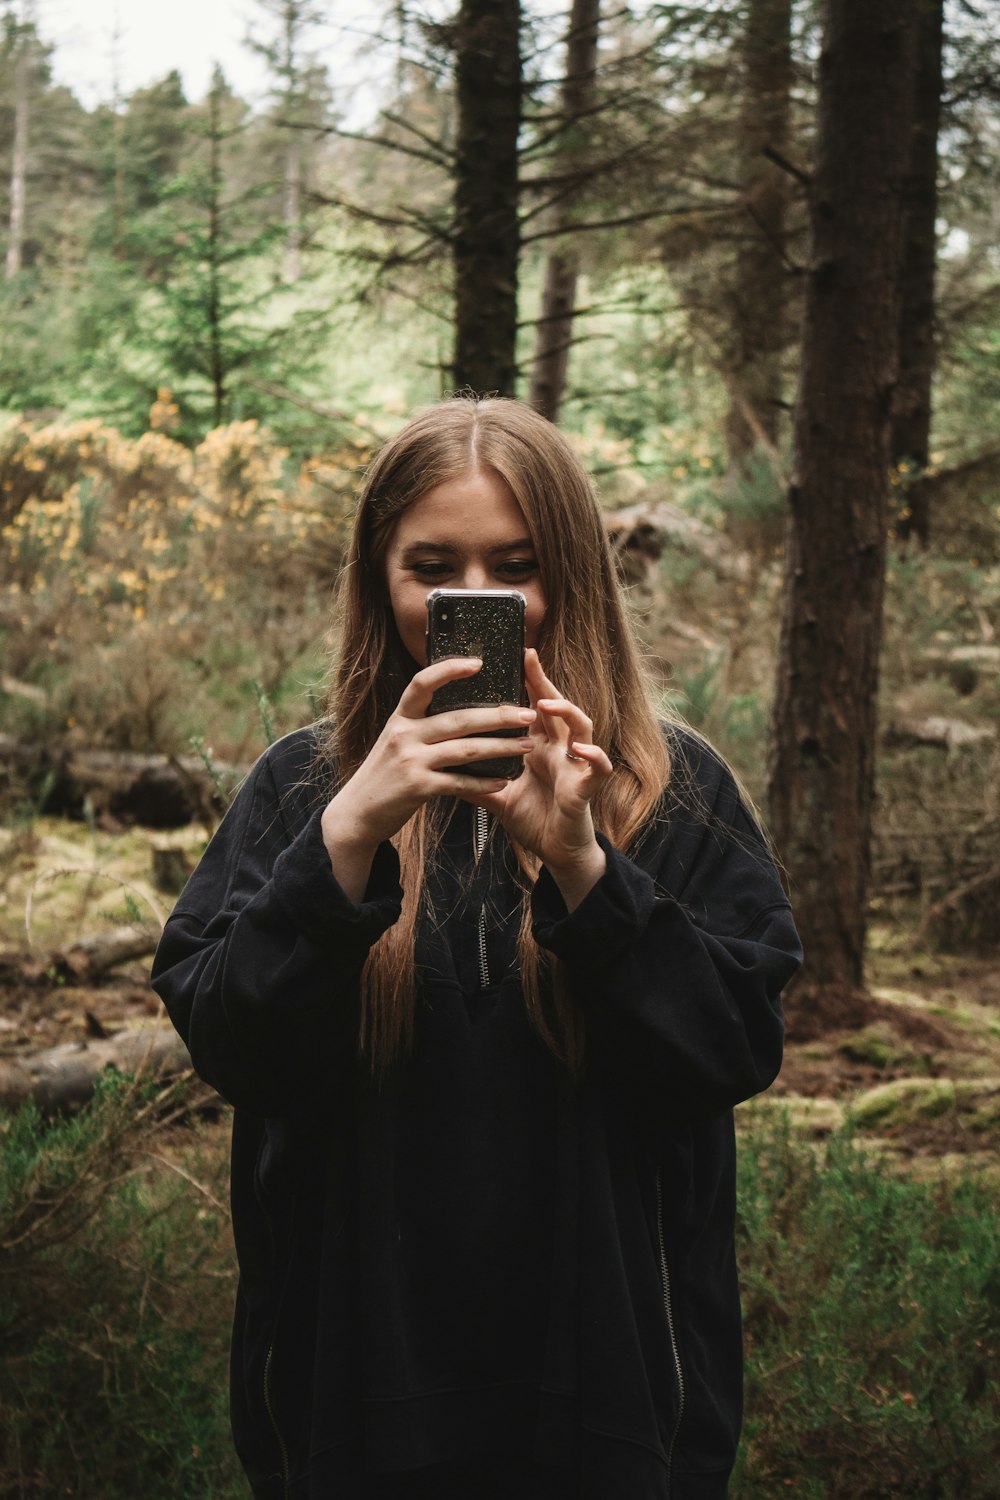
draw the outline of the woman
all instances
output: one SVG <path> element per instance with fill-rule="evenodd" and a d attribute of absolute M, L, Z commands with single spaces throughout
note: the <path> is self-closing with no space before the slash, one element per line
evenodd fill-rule
<path fill-rule="evenodd" d="M 657 722 L 615 581 L 598 505 L 580 465 L 557 429 L 515 401 L 455 399 L 421 414 L 381 451 L 365 480 L 342 586 L 342 646 L 328 719 L 275 744 L 256 765 L 179 901 L 157 953 L 153 979 L 201 1074 L 234 1104 L 233 1216 L 240 1270 L 232 1365 L 232 1416 L 237 1447 L 257 1500 L 501 1497 L 505 1500 L 704 1500 L 724 1496 L 741 1420 L 741 1342 L 735 1266 L 733 1104 L 768 1086 L 781 1061 L 780 992 L 800 960 L 789 908 L 760 832 L 719 756 L 689 732 Z M 432 587 L 517 587 L 527 598 L 525 674 L 529 705 L 426 714 L 435 687 L 479 670 L 477 660 L 424 663 L 425 599 Z M 524 772 L 506 783 L 447 768 L 514 751 Z"/>

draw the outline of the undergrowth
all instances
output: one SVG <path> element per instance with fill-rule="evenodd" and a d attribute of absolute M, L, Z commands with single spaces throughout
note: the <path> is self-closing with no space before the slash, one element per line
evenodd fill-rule
<path fill-rule="evenodd" d="M 789 1128 L 748 1112 L 743 1116 L 739 1227 L 747 1342 L 747 1422 L 731 1500 L 986 1500 L 995 1493 L 1000 1425 L 997 1378 L 1000 1330 L 1000 1212 L 986 1188 L 955 1177 L 931 1184 L 902 1177 L 841 1135 L 818 1151 Z M 110 1080 L 77 1119 L 47 1124 L 31 1107 L 3 1125 L 0 1173 L 0 1495 L 5 1500 L 39 1500 L 60 1494 L 93 1500 L 232 1500 L 247 1493 L 231 1453 L 226 1408 L 226 1358 L 233 1284 L 232 1253 L 219 1179 L 225 1171 L 223 1132 L 213 1126 L 203 1144 L 211 1162 L 197 1165 L 198 1127 L 180 1156 L 159 1140 L 165 1103 L 127 1082 Z"/>
<path fill-rule="evenodd" d="M 972 1180 L 946 1179 L 934 1185 L 901 1176 L 847 1136 L 836 1136 L 818 1153 L 784 1126 L 752 1123 L 742 1151 L 739 1223 L 747 1351 L 747 1422 L 732 1500 L 757 1500 L 785 1494 L 805 1500 L 986 1500 L 995 1495 L 1000 1462 L 1000 1214 L 990 1189 Z"/>
<path fill-rule="evenodd" d="M 226 1214 L 216 1185 L 201 1184 L 189 1165 L 178 1168 L 162 1138 L 165 1099 L 113 1075 L 105 1078 L 92 1105 L 73 1119 L 48 1123 L 29 1105 L 0 1128 L 0 1493 L 6 1500 L 47 1500 L 56 1495 L 92 1500 L 224 1500 L 247 1493 L 231 1456 L 226 1411 L 226 1355 L 233 1286 Z"/>

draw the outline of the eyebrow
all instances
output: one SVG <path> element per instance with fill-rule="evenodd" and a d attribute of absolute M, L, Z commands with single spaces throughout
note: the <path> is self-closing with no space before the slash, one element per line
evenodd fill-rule
<path fill-rule="evenodd" d="M 449 542 L 429 541 L 415 541 L 404 548 L 402 555 L 404 559 L 423 552 L 433 552 L 452 555 L 462 550 Z M 533 541 L 527 537 L 510 541 L 489 549 L 487 554 L 491 556 L 517 550 L 534 551 Z"/>

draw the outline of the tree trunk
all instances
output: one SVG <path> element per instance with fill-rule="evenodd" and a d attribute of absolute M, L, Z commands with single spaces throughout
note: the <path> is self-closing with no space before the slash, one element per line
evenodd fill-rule
<path fill-rule="evenodd" d="M 455 285 L 455 338 L 453 376 L 456 388 L 513 396 L 516 380 L 517 287 L 520 238 L 518 148 L 522 93 L 519 0 L 463 0 L 454 29 L 458 118 L 454 207 L 453 258 Z"/>
<path fill-rule="evenodd" d="M 529 401 L 548 420 L 557 421 L 564 395 L 575 308 L 579 257 L 568 239 L 546 259 L 539 320 L 536 333 Z M 573 0 L 566 43 L 566 72 L 561 89 L 560 112 L 563 118 L 563 146 L 553 155 L 557 176 L 580 170 L 579 122 L 592 107 L 596 97 L 596 72 L 600 19 L 600 0 Z M 549 227 L 561 235 L 571 230 L 574 192 L 567 192 L 549 213 Z"/>
<path fill-rule="evenodd" d="M 210 101 L 208 265 L 209 279 L 209 295 L 208 304 L 210 377 L 213 395 L 213 426 L 220 427 L 224 419 L 227 400 L 225 359 L 223 345 L 223 313 L 221 297 L 222 234 L 221 221 L 222 174 L 221 167 L 221 101 L 222 75 L 217 66 L 213 80 Z"/>
<path fill-rule="evenodd" d="M 905 539 L 912 536 L 924 547 L 928 544 L 930 527 L 929 489 L 922 475 L 929 462 L 933 375 L 936 361 L 935 334 L 935 293 L 938 144 L 941 109 L 944 0 L 914 0 L 914 18 L 917 29 L 917 64 L 915 102 L 905 194 L 905 217 L 899 325 L 899 380 L 894 401 L 891 457 L 894 468 L 906 464 L 916 470 L 916 476 L 904 485 L 897 525 L 898 534 Z"/>
<path fill-rule="evenodd" d="M 10 280 L 17 276 L 22 268 L 26 220 L 26 188 L 29 120 L 29 95 L 30 47 L 28 26 L 21 27 L 17 42 L 17 53 L 14 77 L 14 137 L 12 155 L 8 236 L 5 265 L 6 280 Z"/>
<path fill-rule="evenodd" d="M 287 147 L 286 158 L 284 213 L 285 221 L 285 251 L 284 280 L 292 285 L 298 280 L 301 273 L 301 146 L 293 131 Z"/>
<path fill-rule="evenodd" d="M 911 0 L 828 0 L 820 64 L 816 160 L 811 189 L 811 254 L 807 280 L 777 688 L 773 719 L 769 791 L 771 826 L 788 871 L 807 958 L 803 978 L 818 1008 L 858 991 L 862 983 L 869 873 L 879 652 L 882 631 L 891 399 L 896 376 L 903 183 L 907 167 L 915 55 Z"/>
<path fill-rule="evenodd" d="M 791 53 L 791 0 L 751 0 L 741 43 L 742 89 L 740 113 L 741 193 L 743 220 L 737 252 L 732 324 L 731 400 L 725 427 L 730 473 L 737 479 L 744 476 L 759 443 L 777 448 L 782 407 L 782 362 L 787 330 L 787 275 L 784 262 L 789 175 L 763 154 L 768 149 L 787 159 L 792 72 Z"/>
<path fill-rule="evenodd" d="M 284 209 L 285 229 L 285 254 L 284 277 L 286 283 L 295 283 L 300 277 L 302 144 L 298 132 L 291 129 L 286 152 Z M 285 85 L 285 107 L 291 112 L 299 90 L 298 42 L 300 33 L 309 20 L 302 7 L 293 0 L 286 0 L 283 16 L 283 69 Z"/>

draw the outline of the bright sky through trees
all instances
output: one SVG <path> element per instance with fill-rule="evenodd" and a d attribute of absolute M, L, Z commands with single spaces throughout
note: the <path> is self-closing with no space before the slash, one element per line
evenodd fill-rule
<path fill-rule="evenodd" d="M 215 61 L 220 62 L 229 84 L 252 105 L 266 93 L 267 81 L 263 61 L 244 44 L 249 24 L 256 19 L 253 0 L 171 0 L 165 5 L 145 0 L 36 0 L 37 23 L 43 40 L 55 46 L 53 65 L 57 81 L 67 84 L 88 108 L 113 97 L 117 30 L 117 68 L 120 91 L 126 95 L 161 78 L 176 67 L 189 99 L 198 100 L 206 94 Z M 329 8 L 337 23 L 316 34 L 316 47 L 322 51 L 338 91 L 338 105 L 347 116 L 358 112 L 357 85 L 361 69 L 353 56 L 377 21 L 378 5 L 362 0 L 339 1 Z M 371 63 L 365 62 L 362 73 L 371 78 Z"/>

